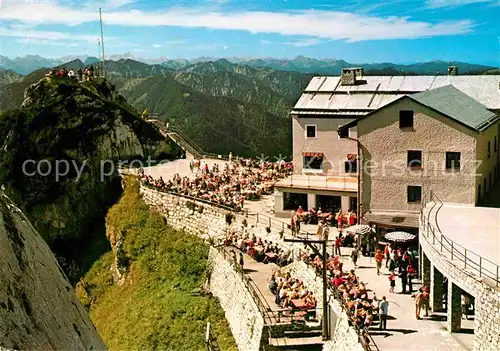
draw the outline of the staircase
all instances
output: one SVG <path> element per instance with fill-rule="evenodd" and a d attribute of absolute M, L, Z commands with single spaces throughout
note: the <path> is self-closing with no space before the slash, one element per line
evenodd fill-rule
<path fill-rule="evenodd" d="M 159 129 L 161 133 L 165 138 L 169 138 L 173 141 L 186 152 L 186 156 L 189 155 L 195 159 L 200 159 L 209 157 L 212 155 L 206 153 L 192 140 L 186 135 L 179 130 L 168 126 L 165 122 L 159 119 L 158 115 L 154 114 L 150 114 L 146 121 L 154 125 Z"/>

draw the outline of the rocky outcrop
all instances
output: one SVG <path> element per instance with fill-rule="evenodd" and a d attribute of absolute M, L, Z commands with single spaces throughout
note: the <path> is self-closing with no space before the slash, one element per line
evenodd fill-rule
<path fill-rule="evenodd" d="M 109 83 L 101 79 L 78 83 L 76 79 L 51 77 L 42 79 L 26 89 L 23 108 L 5 113 L 0 124 L 0 184 L 6 185 L 6 192 L 26 213 L 37 230 L 49 244 L 71 281 L 76 283 L 81 271 L 90 267 L 81 267 L 80 262 L 92 262 L 85 255 L 84 248 L 94 240 L 96 232 L 104 235 L 104 217 L 107 210 L 119 197 L 121 192 L 118 168 L 121 162 L 161 157 L 173 157 L 176 152 L 174 144 L 168 143 L 155 127 L 142 120 Z"/>
<path fill-rule="evenodd" d="M 105 346 L 75 294 L 71 286 L 47 245 L 31 224 L 25 215 L 4 195 L 0 193 L 0 335 L 0 348 L 20 350 L 106 350 Z"/>

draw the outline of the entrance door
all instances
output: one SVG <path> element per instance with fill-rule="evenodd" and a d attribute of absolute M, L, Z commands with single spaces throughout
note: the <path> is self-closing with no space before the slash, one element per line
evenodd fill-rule
<path fill-rule="evenodd" d="M 335 213 L 339 211 L 341 208 L 341 197 L 339 196 L 321 195 L 316 195 L 316 206 L 318 210 L 320 209 L 324 212 L 331 212 Z"/>

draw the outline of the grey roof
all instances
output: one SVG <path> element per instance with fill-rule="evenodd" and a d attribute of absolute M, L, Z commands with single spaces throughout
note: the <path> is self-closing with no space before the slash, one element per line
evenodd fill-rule
<path fill-rule="evenodd" d="M 370 112 L 388 104 L 405 95 L 417 93 L 449 85 L 453 86 L 490 109 L 500 109 L 500 75 L 459 76 L 364 76 L 365 84 L 351 86 L 344 86 L 340 84 L 340 76 L 320 77 L 313 77 L 294 107 L 292 113 L 305 110 L 316 111 L 324 111 L 335 116 L 340 110 L 361 111 Z"/>
<path fill-rule="evenodd" d="M 451 85 L 411 95 L 410 98 L 414 100 L 462 123 L 472 128 L 480 131 L 488 127 L 494 121 L 498 119 L 497 115 L 489 110 L 483 105 L 458 89 Z"/>

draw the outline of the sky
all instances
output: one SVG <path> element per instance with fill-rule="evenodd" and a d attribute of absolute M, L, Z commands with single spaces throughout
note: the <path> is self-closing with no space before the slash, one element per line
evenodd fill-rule
<path fill-rule="evenodd" d="M 194 58 L 202 56 L 215 57 L 263 57 L 292 58 L 299 55 L 317 58 L 343 59 L 351 63 L 369 63 L 382 62 L 409 63 L 435 60 L 460 61 L 500 66 L 500 0 L 320 0 L 54 0 L 0 0 L 0 54 L 11 58 L 32 55 L 54 58 L 71 55 L 99 56 L 97 41 L 100 35 L 99 6 L 102 10 L 106 56 L 129 52 L 137 58 Z"/>

